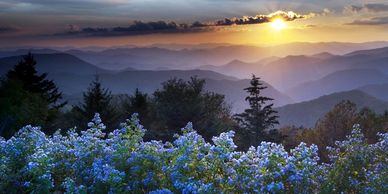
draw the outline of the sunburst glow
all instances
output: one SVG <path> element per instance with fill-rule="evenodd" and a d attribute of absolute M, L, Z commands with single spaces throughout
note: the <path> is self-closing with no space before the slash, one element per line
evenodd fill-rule
<path fill-rule="evenodd" d="M 285 28 L 286 24 L 285 24 L 284 20 L 283 20 L 279 18 L 278 19 L 274 19 L 276 20 L 272 21 L 271 25 L 272 27 L 273 28 L 277 30 L 280 30 L 284 28 Z"/>

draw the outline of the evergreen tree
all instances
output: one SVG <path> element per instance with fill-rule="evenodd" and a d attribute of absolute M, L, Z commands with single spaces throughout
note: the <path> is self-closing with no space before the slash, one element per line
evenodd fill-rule
<path fill-rule="evenodd" d="M 57 109 L 62 107 L 67 103 L 58 103 L 62 98 L 62 93 L 58 89 L 53 81 L 47 79 L 47 73 L 40 74 L 39 76 L 36 70 L 36 65 L 37 63 L 32 54 L 28 53 L 12 70 L 7 73 L 7 80 L 16 80 L 20 81 L 24 90 L 32 93 L 39 94 L 49 103 L 52 108 Z"/>
<path fill-rule="evenodd" d="M 83 104 L 79 106 L 74 107 L 73 113 L 75 115 L 77 122 L 77 126 L 87 127 L 83 125 L 88 122 L 93 117 L 95 113 L 100 113 L 102 119 L 108 128 L 117 127 L 112 125 L 114 125 L 117 119 L 117 115 L 116 110 L 112 103 L 112 96 L 111 92 L 107 89 L 103 88 L 100 81 L 98 76 L 96 76 L 94 81 L 91 82 L 89 87 L 87 91 L 83 95 Z"/>
<path fill-rule="evenodd" d="M 62 93 L 58 89 L 53 81 L 47 79 L 47 72 L 39 75 L 36 69 L 36 62 L 32 54 L 28 53 L 19 63 L 15 65 L 13 69 L 9 71 L 1 83 L 0 90 L 0 135 L 7 137 L 11 136 L 15 132 L 21 127 L 27 124 L 37 124 L 41 125 L 46 133 L 52 133 L 47 129 L 52 129 L 51 126 L 52 122 L 57 118 L 59 111 L 58 109 L 67 103 L 59 103 L 62 97 Z"/>
<path fill-rule="evenodd" d="M 26 125 L 31 124 L 42 126 L 45 126 L 47 122 L 49 114 L 49 110 L 48 103 L 38 94 L 34 94 L 24 90 L 20 81 L 14 80 L 7 80 L 1 82 L 0 91 L 0 136 L 1 136 L 7 139 L 14 135 L 20 128 Z"/>
<path fill-rule="evenodd" d="M 139 113 L 138 118 L 140 119 L 141 123 L 148 124 L 149 119 L 148 121 L 149 114 L 150 104 L 148 95 L 146 93 L 142 93 L 137 87 L 133 95 L 129 96 L 128 97 L 124 102 L 123 105 L 124 110 L 123 111 L 123 115 L 127 118 L 131 115 L 135 113 Z"/>
<path fill-rule="evenodd" d="M 274 141 L 276 135 L 275 135 L 274 131 L 268 131 L 276 124 L 278 124 L 278 117 L 275 110 L 273 110 L 273 103 L 267 103 L 274 99 L 267 97 L 261 95 L 262 90 L 268 88 L 261 83 L 259 78 L 254 75 L 253 74 L 251 82 L 250 81 L 251 86 L 244 89 L 249 94 L 245 100 L 249 102 L 250 107 L 240 114 L 236 114 L 235 118 L 241 129 L 244 135 L 250 139 L 250 144 L 256 144 L 262 141 Z"/>

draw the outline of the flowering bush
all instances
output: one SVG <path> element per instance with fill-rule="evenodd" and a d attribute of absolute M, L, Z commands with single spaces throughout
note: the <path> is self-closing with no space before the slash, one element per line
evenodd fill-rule
<path fill-rule="evenodd" d="M 380 141 L 372 145 L 367 144 L 357 124 L 345 141 L 337 142 L 336 147 L 329 148 L 331 163 L 327 164 L 319 162 L 317 146 L 303 143 L 288 152 L 279 144 L 264 142 L 256 148 L 252 147 L 246 152 L 236 151 L 236 146 L 233 141 L 234 131 L 223 133 L 212 139 L 212 143 L 207 142 L 188 124 L 172 143 L 157 141 L 144 142 L 142 138 L 145 132 L 135 115 L 110 134 L 104 134 L 105 127 L 97 113 L 94 119 L 88 125 L 88 129 L 78 134 L 73 128 L 64 135 L 59 131 L 49 137 L 40 131 L 39 127 L 26 126 L 8 140 L 0 139 L 0 190 L 5 193 L 50 193 L 54 192 L 65 193 L 341 193 L 388 193 L 388 134 L 380 134 Z"/>

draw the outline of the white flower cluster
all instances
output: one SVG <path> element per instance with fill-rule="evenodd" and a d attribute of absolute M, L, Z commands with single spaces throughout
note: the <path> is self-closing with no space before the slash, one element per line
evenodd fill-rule
<path fill-rule="evenodd" d="M 388 134 L 380 134 L 380 141 L 371 145 L 367 144 L 358 126 L 354 127 L 351 135 L 344 141 L 337 143 L 335 148 L 329 148 L 331 164 L 320 163 L 317 146 L 303 143 L 288 152 L 279 144 L 264 142 L 257 147 L 252 147 L 246 152 L 236 151 L 236 146 L 233 141 L 234 131 L 223 133 L 213 139 L 212 143 L 207 142 L 193 130 L 191 124 L 187 125 L 173 143 L 157 141 L 144 142 L 142 138 L 145 132 L 135 115 L 119 128 L 106 136 L 103 132 L 105 127 L 97 113 L 95 117 L 88 125 L 88 129 L 79 134 L 70 129 L 64 136 L 60 131 L 49 137 L 40 131 L 40 128 L 29 126 L 23 128 L 10 140 L 0 139 L 0 191 L 7 193 L 51 193 L 55 192 L 78 193 L 236 193 L 388 193 Z"/>

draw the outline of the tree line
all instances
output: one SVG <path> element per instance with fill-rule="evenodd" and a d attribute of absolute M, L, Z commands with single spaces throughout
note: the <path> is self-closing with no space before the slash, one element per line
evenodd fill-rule
<path fill-rule="evenodd" d="M 268 141 L 281 143 L 287 148 L 295 147 L 301 142 L 319 145 L 320 154 L 323 159 L 327 159 L 327 154 L 323 148 L 334 145 L 335 141 L 344 139 L 349 134 L 353 124 L 360 123 L 370 143 L 377 142 L 376 133 L 388 131 L 388 112 L 380 116 L 369 109 L 358 110 L 354 103 L 347 101 L 341 102 L 317 122 L 316 126 L 312 129 L 308 128 L 292 126 L 275 129 L 278 123 L 277 113 L 273 108 L 272 99 L 261 94 L 266 88 L 258 77 L 253 75 L 249 86 L 243 89 L 247 94 L 246 100 L 250 107 L 238 114 L 233 114 L 223 95 L 204 90 L 205 80 L 194 77 L 187 81 L 177 78 L 173 78 L 162 83 L 162 87 L 151 94 L 146 94 L 137 89 L 131 94 L 113 95 L 108 89 L 103 87 L 102 82 L 97 75 L 83 94 L 83 100 L 78 105 L 70 106 L 63 100 L 62 95 L 55 83 L 47 78 L 47 73 L 39 74 L 35 69 L 37 63 L 30 52 L 6 74 L 0 85 L 0 135 L 8 139 L 13 135 L 23 126 L 29 124 L 43 126 L 42 130 L 50 136 L 56 129 L 61 128 L 63 132 L 67 129 L 74 128 L 79 132 L 87 127 L 86 125 L 96 112 L 100 113 L 102 119 L 107 126 L 107 133 L 119 127 L 121 122 L 136 112 L 141 122 L 147 130 L 145 140 L 156 139 L 166 141 L 171 141 L 174 134 L 180 133 L 181 128 L 185 126 L 188 122 L 192 122 L 197 131 L 208 141 L 214 136 L 231 129 L 236 132 L 235 139 L 239 149 L 246 150 L 251 146 L 257 146 L 263 141 Z"/>
<path fill-rule="evenodd" d="M 185 126 L 188 122 L 192 122 L 194 126 L 203 137 L 208 140 L 222 132 L 232 129 L 237 132 L 237 138 L 241 148 L 247 148 L 252 145 L 256 146 L 262 141 L 275 141 L 276 130 L 271 130 L 278 123 L 276 113 L 272 108 L 273 104 L 269 103 L 272 99 L 261 95 L 261 91 L 266 88 L 257 76 L 253 75 L 250 86 L 244 89 L 248 94 L 246 100 L 251 107 L 240 114 L 232 114 L 229 106 L 225 100 L 225 96 L 217 93 L 205 91 L 205 80 L 193 76 L 187 81 L 177 78 L 173 78 L 162 83 L 162 87 L 151 94 L 142 93 L 138 88 L 133 94 L 113 95 L 108 89 L 103 87 L 102 83 L 98 76 L 92 81 L 87 89 L 83 94 L 83 99 L 81 103 L 72 107 L 68 110 L 64 111 L 67 102 L 63 101 L 62 93 L 52 80 L 47 79 L 47 73 L 39 74 L 36 70 L 37 63 L 30 52 L 9 71 L 1 82 L 0 91 L 0 135 L 8 139 L 23 126 L 29 124 L 42 126 L 45 134 L 51 134 L 58 128 L 64 129 L 75 128 L 78 132 L 86 128 L 86 124 L 97 111 L 107 126 L 107 132 L 119 127 L 119 122 L 128 118 L 135 113 L 139 114 L 140 121 L 148 130 L 145 137 L 147 139 L 171 140 L 174 134 L 180 133 L 180 129 Z"/>
<path fill-rule="evenodd" d="M 343 100 L 336 105 L 320 119 L 317 122 L 313 128 L 306 128 L 302 126 L 287 126 L 278 130 L 282 137 L 282 143 L 288 150 L 296 146 L 301 142 L 304 142 L 308 144 L 314 144 L 318 146 L 321 160 L 326 162 L 329 161 L 327 146 L 334 147 L 337 141 L 343 141 L 351 132 L 352 127 L 356 124 L 359 124 L 362 128 L 362 132 L 365 136 L 368 144 L 373 144 L 379 141 L 378 133 L 388 133 L 388 112 L 386 111 L 382 114 L 378 114 L 366 107 L 360 109 L 356 104 L 348 100 Z"/>

